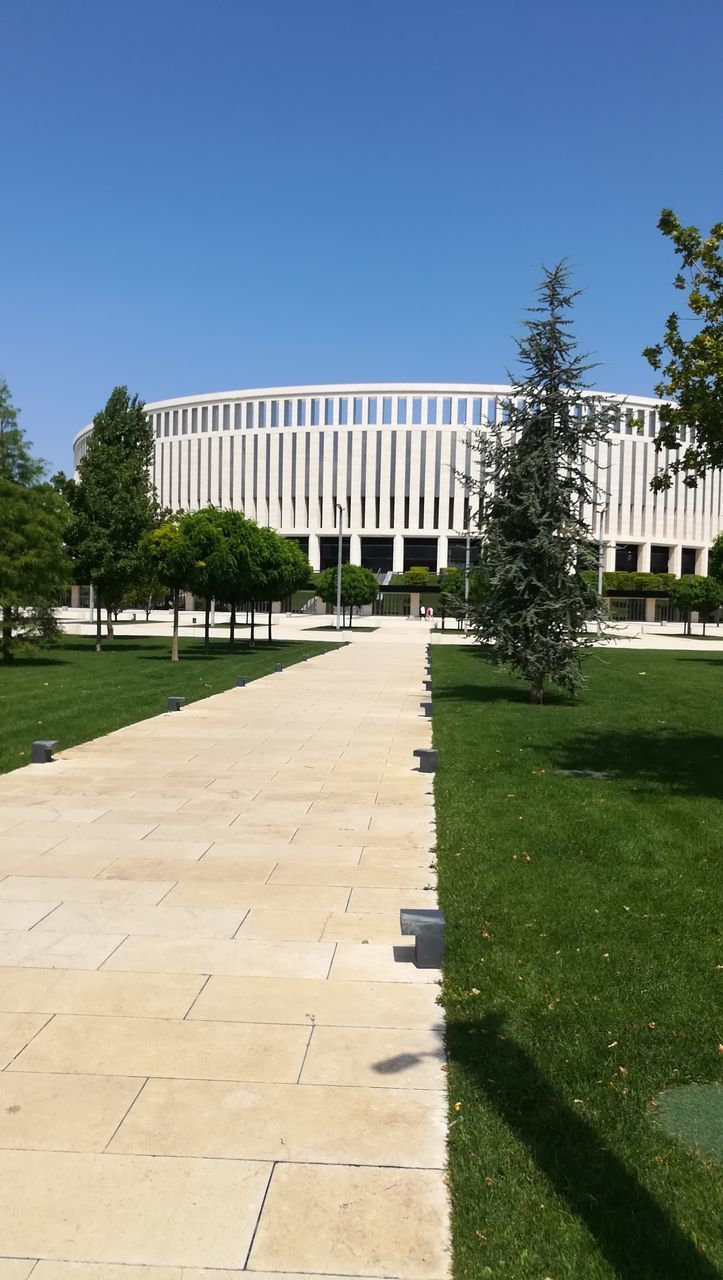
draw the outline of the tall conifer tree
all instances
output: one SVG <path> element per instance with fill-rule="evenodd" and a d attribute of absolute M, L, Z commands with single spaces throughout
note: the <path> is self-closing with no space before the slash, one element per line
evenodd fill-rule
<path fill-rule="evenodd" d="M 138 396 L 130 396 L 125 386 L 114 389 L 104 409 L 96 415 L 86 454 L 78 465 L 78 480 L 67 480 L 61 475 L 55 478 L 71 509 L 71 518 L 66 540 L 76 568 L 76 580 L 92 583 L 96 594 L 97 612 L 96 648 L 100 648 L 100 605 L 107 607 L 111 635 L 110 610 L 119 604 L 143 567 L 143 536 L 158 524 L 158 506 L 151 476 L 153 449 L 153 429 Z"/>
<path fill-rule="evenodd" d="M 571 290 L 565 262 L 545 271 L 538 293 L 539 300 L 524 323 L 526 334 L 517 342 L 522 375 L 512 381 L 513 391 L 503 420 L 480 431 L 475 447 L 482 456 L 482 475 L 465 477 L 470 491 L 480 496 L 481 567 L 489 585 L 481 598 L 470 603 L 468 611 L 476 636 L 493 662 L 508 666 L 530 682 L 532 702 L 541 704 L 548 680 L 574 696 L 582 684 L 581 653 L 594 641 L 587 624 L 601 617 L 601 602 L 583 572 L 597 566 L 599 551 L 584 517 L 584 509 L 599 500 L 590 459 L 591 448 L 606 436 L 617 410 L 613 403 L 586 391 L 585 376 L 591 366 L 579 352 L 571 330 L 570 312 L 577 294 Z"/>

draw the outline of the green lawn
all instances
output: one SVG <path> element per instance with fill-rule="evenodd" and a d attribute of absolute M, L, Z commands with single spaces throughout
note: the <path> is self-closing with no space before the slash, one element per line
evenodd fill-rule
<path fill-rule="evenodd" d="M 299 661 L 305 651 L 316 656 L 334 647 L 330 642 L 258 642 L 252 651 L 246 638 L 237 642 L 232 653 L 226 640 L 212 639 L 209 655 L 204 655 L 202 638 L 179 640 L 180 662 L 173 666 L 170 661 L 170 637 L 125 637 L 103 642 L 102 653 L 95 654 L 93 637 L 69 637 L 41 656 L 0 664 L 0 773 L 28 762 L 33 738 L 58 738 L 61 749 L 96 737 L 125 725 L 165 711 L 168 695 L 182 695 L 190 702 L 235 686 L 237 674 L 251 680 L 272 672 L 279 661 L 286 666 Z"/>
<path fill-rule="evenodd" d="M 456 1279 L 473 1280 L 712 1280 L 721 1274 L 722 1167 L 664 1135 L 655 1118 L 655 1098 L 678 1084 L 720 1080 L 720 935 L 723 763 L 721 728 L 723 654 L 600 651 L 587 660 L 589 685 L 578 705 L 553 696 L 544 708 L 530 706 L 526 687 L 484 663 L 476 650 L 432 646 L 434 742 L 441 755 L 435 782 L 441 903 L 448 923 L 444 999 L 449 1022 L 450 1158 Z"/>

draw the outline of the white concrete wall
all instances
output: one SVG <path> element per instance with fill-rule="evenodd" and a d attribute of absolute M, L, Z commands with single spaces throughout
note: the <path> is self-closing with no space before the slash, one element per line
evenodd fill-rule
<path fill-rule="evenodd" d="M 438 540 L 438 568 L 446 565 L 448 538 L 464 534 L 464 485 L 452 472 L 465 469 L 465 445 L 479 425 L 495 419 L 499 403 L 511 394 L 509 386 L 481 384 L 353 384 L 258 389 L 169 400 L 146 405 L 155 433 L 154 477 L 161 506 L 192 511 L 210 503 L 242 509 L 247 516 L 291 536 L 308 536 L 311 564 L 319 566 L 319 537 L 336 534 L 334 496 L 346 507 L 345 533 L 351 531 L 353 557 L 358 553 L 358 537 L 394 537 L 394 569 L 402 569 L 404 536 Z M 618 396 L 621 406 L 620 421 L 598 456 L 598 480 L 608 495 L 605 517 L 606 567 L 615 567 L 614 543 L 632 543 L 639 547 L 638 569 L 649 570 L 651 545 L 669 547 L 669 571 L 679 573 L 683 548 L 695 550 L 697 572 L 706 572 L 708 547 L 723 527 L 723 475 L 709 474 L 691 491 L 676 477 L 669 492 L 653 495 L 649 482 L 661 465 L 653 445 L 657 429 L 656 400 Z M 80 431 L 73 442 L 75 467 L 86 449 L 90 426 Z M 377 432 L 381 439 L 381 475 L 377 484 L 376 452 Z M 643 433 L 628 425 L 631 415 L 644 417 Z M 351 486 L 347 487 L 347 462 L 351 438 Z M 587 518 L 597 532 L 597 511 L 587 511 Z M 361 401 L 361 420 L 355 424 L 354 401 Z M 318 401 L 318 423 L 312 426 L 312 404 Z M 338 435 L 336 472 L 333 463 L 334 432 Z M 279 458 L 283 440 L 283 477 L 279 482 Z M 472 453 L 472 467 L 479 474 L 480 459 Z M 390 421 L 384 422 L 386 402 L 391 405 Z M 396 464 L 392 475 L 393 439 L 396 443 Z M 440 451 L 439 475 L 435 466 L 438 440 Z M 292 441 L 296 439 L 296 458 L 292 468 Z M 326 422 L 328 400 L 331 404 L 331 421 Z M 420 499 L 424 500 L 420 526 Z"/>

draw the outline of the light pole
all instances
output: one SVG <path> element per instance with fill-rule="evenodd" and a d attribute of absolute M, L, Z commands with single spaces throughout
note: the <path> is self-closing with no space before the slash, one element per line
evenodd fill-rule
<path fill-rule="evenodd" d="M 338 631 L 341 627 L 341 607 L 342 585 L 342 533 L 343 511 L 342 503 L 337 502 L 334 504 L 338 515 L 338 546 L 337 579 L 336 628 Z"/>

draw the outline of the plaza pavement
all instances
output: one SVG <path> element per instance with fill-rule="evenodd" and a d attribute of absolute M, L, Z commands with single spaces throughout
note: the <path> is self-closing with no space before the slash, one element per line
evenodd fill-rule
<path fill-rule="evenodd" d="M 446 1120 L 438 972 L 417 970 L 398 931 L 399 906 L 434 905 L 432 779 L 414 770 L 413 748 L 429 744 L 429 722 L 419 715 L 427 627 L 407 624 L 284 671 L 64 752 L 49 766 L 29 766 L 0 780 L 0 1280 L 220 1280 L 244 1272 L 258 1280 L 330 1280 L 353 1277 L 441 1280 L 448 1272 L 447 1201 L 443 1174 Z"/>

